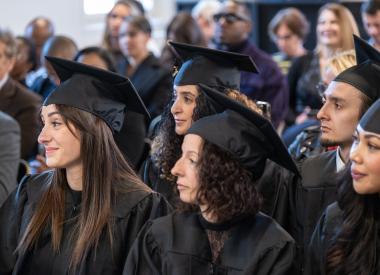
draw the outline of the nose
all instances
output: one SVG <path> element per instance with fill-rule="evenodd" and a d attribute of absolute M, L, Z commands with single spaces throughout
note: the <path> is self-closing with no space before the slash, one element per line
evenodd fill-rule
<path fill-rule="evenodd" d="M 182 158 L 180 158 L 175 164 L 171 170 L 171 174 L 177 177 L 181 176 L 183 174 L 182 171 Z"/>
<path fill-rule="evenodd" d="M 328 118 L 327 105 L 325 102 L 320 109 L 317 114 L 317 119 L 321 121 L 323 120 L 327 120 Z"/>
<path fill-rule="evenodd" d="M 171 113 L 174 115 L 180 113 L 182 110 L 182 108 L 178 98 L 176 99 L 175 99 L 172 106 L 171 107 Z"/>
<path fill-rule="evenodd" d="M 354 142 L 351 147 L 350 153 L 349 157 L 352 162 L 355 163 L 361 163 L 363 159 L 361 155 L 361 146 L 360 142 L 358 143 L 356 143 Z"/>
<path fill-rule="evenodd" d="M 40 144 L 44 144 L 44 145 L 48 143 L 49 142 L 51 138 L 49 136 L 47 131 L 46 126 L 44 126 L 41 131 L 38 137 L 38 143 Z"/>

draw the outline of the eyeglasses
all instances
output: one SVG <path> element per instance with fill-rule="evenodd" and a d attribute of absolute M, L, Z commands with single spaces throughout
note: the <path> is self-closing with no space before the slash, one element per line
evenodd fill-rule
<path fill-rule="evenodd" d="M 233 13 L 218 13 L 214 15 L 213 18 L 215 22 L 219 22 L 222 18 L 227 22 L 225 23 L 232 24 L 238 21 L 248 21 L 248 19 L 240 16 Z"/>

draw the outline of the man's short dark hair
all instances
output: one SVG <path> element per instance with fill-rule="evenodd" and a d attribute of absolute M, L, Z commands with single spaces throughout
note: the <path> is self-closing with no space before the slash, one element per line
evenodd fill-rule
<path fill-rule="evenodd" d="M 361 12 L 367 14 L 371 15 L 375 15 L 380 9 L 380 0 L 370 0 L 362 3 L 361 8 Z"/>

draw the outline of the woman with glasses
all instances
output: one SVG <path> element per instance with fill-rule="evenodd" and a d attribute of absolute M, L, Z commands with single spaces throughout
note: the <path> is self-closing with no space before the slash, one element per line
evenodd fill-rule
<path fill-rule="evenodd" d="M 306 274 L 349 274 L 379 274 L 380 270 L 380 209 L 380 132 L 380 100 L 377 100 L 367 111 L 360 121 L 353 136 L 353 143 L 350 153 L 350 162 L 339 181 L 337 202 L 328 206 L 316 227 L 309 246 Z"/>

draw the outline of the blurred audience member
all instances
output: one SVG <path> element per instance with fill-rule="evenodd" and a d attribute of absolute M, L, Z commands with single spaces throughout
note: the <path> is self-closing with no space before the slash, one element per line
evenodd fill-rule
<path fill-rule="evenodd" d="M 27 87 L 26 81 L 26 77 L 29 72 L 35 69 L 36 64 L 35 63 L 35 52 L 34 45 L 29 38 L 18 36 L 16 38 L 17 50 L 17 54 L 15 63 L 13 68 L 10 73 L 10 76 L 21 84 Z"/>
<path fill-rule="evenodd" d="M 20 159 L 20 147 L 21 143 L 20 136 L 20 129 L 17 121 L 5 113 L 0 111 L 0 207 L 8 196 L 13 190 L 16 186 L 17 182 L 16 180 L 17 176 Z"/>
<path fill-rule="evenodd" d="M 93 66 L 114 72 L 116 72 L 116 66 L 114 61 L 110 53 L 106 50 L 102 48 L 98 47 L 87 47 L 82 49 L 78 52 L 74 58 L 74 61 L 78 61 L 78 62 Z"/>
<path fill-rule="evenodd" d="M 367 32 L 370 37 L 370 39 L 369 43 L 373 46 L 378 50 L 380 50 L 380 1 L 378 0 L 368 0 L 370 1 L 365 1 L 363 2 L 361 7 L 362 19 L 364 26 Z"/>
<path fill-rule="evenodd" d="M 119 67 L 118 71 L 122 73 L 123 76 L 127 76 L 131 80 L 148 109 L 152 117 L 160 115 L 170 95 L 172 84 L 172 78 L 170 72 L 161 66 L 159 61 L 149 50 L 147 46 L 152 32 L 151 26 L 148 20 L 143 16 L 130 16 L 124 20 L 120 28 L 120 34 L 119 38 L 120 48 L 125 57 L 127 57 L 127 61 Z"/>
<path fill-rule="evenodd" d="M 43 17 L 37 17 L 28 23 L 25 29 L 25 37 L 30 39 L 34 44 L 35 48 L 35 62 L 38 69 L 42 64 L 40 63 L 41 61 L 41 54 L 42 48 L 47 39 L 54 35 L 54 26 L 52 22 L 47 18 Z"/>
<path fill-rule="evenodd" d="M 44 45 L 42 50 L 41 63 L 46 70 L 46 73 L 36 78 L 34 82 L 31 84 L 30 89 L 34 91 L 40 95 L 45 99 L 59 84 L 59 80 L 51 66 L 45 59 L 44 56 L 58 57 L 63 59 L 72 60 L 76 54 L 78 50 L 77 46 L 73 40 L 66 36 L 58 35 L 49 38 Z"/>
<path fill-rule="evenodd" d="M 309 24 L 302 12 L 295 8 L 287 8 L 279 11 L 269 23 L 268 31 L 272 40 L 276 45 L 280 52 L 274 54 L 273 58 L 286 76 L 294 58 L 304 55 L 307 52 L 303 45 L 305 39 L 309 32 Z"/>
<path fill-rule="evenodd" d="M 358 28 L 352 13 L 343 5 L 336 3 L 328 3 L 321 7 L 319 11 L 316 30 L 317 38 L 317 45 L 314 51 L 296 59 L 290 69 L 288 75 L 290 98 L 290 111 L 287 119 L 288 125 L 292 125 L 294 122 L 298 124 L 305 122 L 306 119 L 314 117 L 322 105 L 322 99 L 318 89 L 319 84 L 323 78 L 320 72 L 325 72 L 326 66 L 328 59 L 339 52 L 350 50 L 354 48 L 353 34 L 359 35 Z"/>
<path fill-rule="evenodd" d="M 122 64 L 125 60 L 125 56 L 121 53 L 119 45 L 119 30 L 121 25 L 126 17 L 133 15 L 133 16 L 142 15 L 141 10 L 135 2 L 137 1 L 119 0 L 121 1 L 117 1 L 111 10 L 106 17 L 106 25 L 102 41 L 101 46 L 110 52 L 114 59 L 117 64 L 121 62 Z"/>
<path fill-rule="evenodd" d="M 260 72 L 259 74 L 254 74 L 246 72 L 242 72 L 240 90 L 252 99 L 256 100 L 270 102 L 272 109 L 271 115 L 273 124 L 277 129 L 285 118 L 288 107 L 288 89 L 286 80 L 277 65 L 273 60 L 271 56 L 257 48 L 249 39 L 249 35 L 252 29 L 251 15 L 247 6 L 243 3 L 235 1 L 226 1 L 218 13 L 213 16 L 216 23 L 215 39 L 217 44 L 218 49 L 226 50 L 244 54 L 250 55 L 258 67 Z"/>
<path fill-rule="evenodd" d="M 192 8 L 191 14 L 198 24 L 203 34 L 206 44 L 210 45 L 214 36 L 215 28 L 215 23 L 213 19 L 214 14 L 220 9 L 221 5 L 220 1 L 214 0 L 201 0 Z"/>
<path fill-rule="evenodd" d="M 41 98 L 37 95 L 27 89 L 9 76 L 10 71 L 11 71 L 16 60 L 17 50 L 16 41 L 11 32 L 6 30 L 0 29 L 0 111 L 2 111 L 13 117 L 19 124 L 21 129 L 21 157 L 26 160 L 34 154 L 37 144 L 37 139 L 39 128 L 39 121 L 38 117 L 41 104 Z"/>
<path fill-rule="evenodd" d="M 189 44 L 200 46 L 207 46 L 205 39 L 200 28 L 195 20 L 189 13 L 185 12 L 180 12 L 173 18 L 167 27 L 166 32 L 166 40 L 170 40 L 174 42 L 184 43 Z M 165 45 L 162 51 L 160 59 L 162 65 L 171 68 L 176 62 L 176 57 L 173 52 L 169 45 Z"/>

